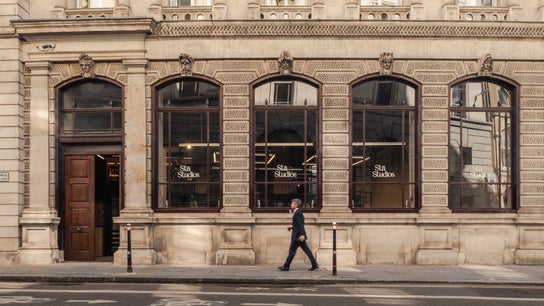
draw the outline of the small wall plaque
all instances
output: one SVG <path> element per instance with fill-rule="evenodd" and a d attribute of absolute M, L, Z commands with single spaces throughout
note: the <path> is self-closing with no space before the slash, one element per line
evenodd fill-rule
<path fill-rule="evenodd" d="M 0 182 L 9 182 L 9 172 L 0 172 Z"/>

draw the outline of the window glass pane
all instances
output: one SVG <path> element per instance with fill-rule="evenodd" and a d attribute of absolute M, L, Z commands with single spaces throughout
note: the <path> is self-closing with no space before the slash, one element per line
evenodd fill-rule
<path fill-rule="evenodd" d="M 401 5 L 402 0 L 361 0 L 361 5 L 364 6 L 383 5 Z"/>
<path fill-rule="evenodd" d="M 65 135 L 88 134 L 88 133 L 101 134 L 105 134 L 120 133 L 122 129 L 122 92 L 120 88 L 112 84 L 98 81 L 91 81 L 70 86 L 66 89 L 62 91 L 61 112 L 62 129 L 61 133 Z"/>
<path fill-rule="evenodd" d="M 317 106 L 317 98 L 318 92 L 316 88 L 309 84 L 298 81 L 276 81 L 274 82 L 269 82 L 261 85 L 255 88 L 255 105 L 276 105 L 280 106 L 284 105 L 305 106 Z"/>
<path fill-rule="evenodd" d="M 79 0 L 78 3 L 78 8 L 110 8 L 115 6 L 115 0 Z"/>
<path fill-rule="evenodd" d="M 449 179 L 450 183 L 450 207 L 457 208 L 485 208 L 489 209 L 504 208 L 513 209 L 511 198 L 510 189 L 513 175 L 512 168 L 512 111 L 510 97 L 512 92 L 494 83 L 484 82 L 465 82 L 452 88 L 452 105 L 450 119 Z"/>
<path fill-rule="evenodd" d="M 459 5 L 462 6 L 493 6 L 493 0 L 458 0 Z"/>
<path fill-rule="evenodd" d="M 353 88 L 353 107 L 372 106 L 415 106 L 415 89 L 405 84 L 394 81 L 372 81 L 363 83 Z"/>
<path fill-rule="evenodd" d="M 217 107 L 219 102 L 219 96 L 218 87 L 212 84 L 198 81 L 179 81 L 171 84 L 161 89 L 159 93 L 159 107 Z"/>

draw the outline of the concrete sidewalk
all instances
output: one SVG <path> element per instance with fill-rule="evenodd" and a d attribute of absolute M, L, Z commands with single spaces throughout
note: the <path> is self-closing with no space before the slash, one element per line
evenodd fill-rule
<path fill-rule="evenodd" d="M 127 272 L 127 267 L 114 265 L 110 262 L 64 262 L 59 264 L 26 266 L 12 265 L 0 265 L 0 281 L 7 282 L 51 282 L 74 283 L 84 282 L 151 283 L 216 283 L 275 284 L 315 284 L 368 283 L 394 283 L 473 284 L 544 285 L 544 266 L 521 266 L 513 265 L 491 266 L 478 265 L 444 266 L 394 265 L 364 265 L 338 268 L 337 275 L 333 275 L 330 267 L 324 266 L 316 271 L 309 271 L 307 266 L 292 266 L 290 272 L 280 272 L 276 266 L 264 265 L 240 266 L 194 265 L 164 265 L 134 266 L 131 273 Z"/>

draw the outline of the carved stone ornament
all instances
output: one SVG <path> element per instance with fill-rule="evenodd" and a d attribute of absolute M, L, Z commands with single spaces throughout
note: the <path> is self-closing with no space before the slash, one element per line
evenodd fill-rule
<path fill-rule="evenodd" d="M 288 51 L 284 51 L 278 59 L 278 65 L 280 73 L 280 74 L 285 75 L 289 75 L 292 73 L 293 67 L 293 59 Z"/>
<path fill-rule="evenodd" d="M 187 54 L 180 54 L 179 58 L 179 62 L 181 67 L 181 76 L 192 76 L 193 74 L 192 70 L 194 62 L 194 58 Z"/>
<path fill-rule="evenodd" d="M 385 53 L 382 53 L 379 60 L 380 70 L 380 75 L 390 75 L 392 72 L 393 63 L 394 63 L 393 53 L 383 52 Z"/>
<path fill-rule="evenodd" d="M 90 78 L 94 77 L 94 71 L 95 63 L 92 58 L 88 55 L 84 53 L 80 55 L 79 60 L 79 64 L 81 71 L 81 75 L 85 78 Z"/>
<path fill-rule="evenodd" d="M 492 54 L 487 54 L 481 58 L 480 61 L 480 66 L 481 66 L 480 70 L 478 74 L 480 76 L 491 76 L 493 72 L 493 59 L 491 55 Z"/>

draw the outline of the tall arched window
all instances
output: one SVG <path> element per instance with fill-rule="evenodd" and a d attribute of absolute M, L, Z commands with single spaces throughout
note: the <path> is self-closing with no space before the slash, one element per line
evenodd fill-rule
<path fill-rule="evenodd" d="M 514 87 L 491 80 L 483 79 L 476 79 L 459 83 L 451 87 L 450 121 L 449 136 L 450 141 L 449 150 L 449 208 L 454 209 L 464 209 L 471 210 L 480 209 L 487 210 L 514 209 L 513 187 L 517 176 L 513 168 L 515 141 L 515 121 L 513 104 L 514 94 Z"/>
<path fill-rule="evenodd" d="M 352 145 L 351 168 L 351 205 L 354 210 L 383 209 L 408 209 L 416 207 L 416 156 L 417 148 L 416 125 L 417 121 L 416 96 L 416 88 L 410 84 L 390 78 L 380 78 L 358 83 L 352 89 Z"/>
<path fill-rule="evenodd" d="M 72 84 L 61 90 L 60 119 L 60 132 L 61 136 L 94 135 L 100 136 L 113 135 L 121 135 L 122 131 L 122 89 L 114 84 L 104 81 L 93 79 L 94 80 Z"/>
<path fill-rule="evenodd" d="M 183 79 L 171 82 L 158 88 L 157 93 L 155 113 L 155 156 L 156 204 L 158 209 L 192 209 L 196 210 L 213 208 L 217 209 L 221 206 L 220 177 L 220 104 L 219 86 L 209 82 L 196 79 Z"/>
<path fill-rule="evenodd" d="M 318 208 L 318 148 L 318 87 L 312 84 L 294 79 L 274 79 L 257 85 L 254 90 L 254 134 L 253 163 L 254 183 L 253 192 L 254 198 L 253 209 L 268 209 L 289 207 L 290 200 L 296 197 L 302 200 L 304 207 L 310 208 Z"/>

